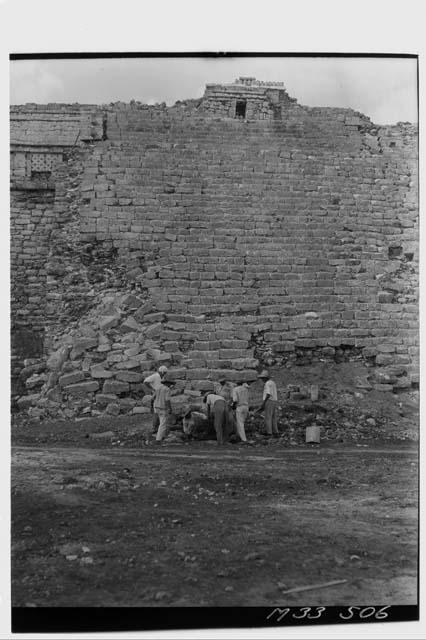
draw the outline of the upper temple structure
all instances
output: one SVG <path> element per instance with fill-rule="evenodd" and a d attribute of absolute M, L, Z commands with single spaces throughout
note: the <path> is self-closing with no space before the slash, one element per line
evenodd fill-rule
<path fill-rule="evenodd" d="M 16 105 L 10 108 L 11 177 L 12 368 L 14 407 L 36 416 L 65 417 L 150 411 L 140 401 L 143 377 L 165 362 L 175 382 L 174 408 L 194 402 L 219 379 L 254 380 L 260 366 L 288 366 L 320 360 L 358 358 L 370 366 L 366 389 L 396 392 L 418 386 L 418 215 L 417 126 L 407 123 L 379 127 L 353 109 L 305 107 L 289 96 L 282 82 L 263 82 L 244 76 L 229 85 L 207 84 L 203 98 L 180 101 L 173 106 L 117 103 L 107 105 L 45 104 Z"/>

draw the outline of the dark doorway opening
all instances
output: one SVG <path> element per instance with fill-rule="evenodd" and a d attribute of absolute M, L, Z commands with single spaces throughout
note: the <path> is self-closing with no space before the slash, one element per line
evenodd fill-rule
<path fill-rule="evenodd" d="M 236 117 L 240 117 L 245 118 L 246 112 L 246 101 L 244 100 L 238 100 L 236 103 L 236 109 L 235 113 Z"/>

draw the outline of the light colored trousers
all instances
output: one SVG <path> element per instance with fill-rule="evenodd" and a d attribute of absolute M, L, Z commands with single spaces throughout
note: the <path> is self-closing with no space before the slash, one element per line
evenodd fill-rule
<path fill-rule="evenodd" d="M 268 399 L 265 404 L 264 413 L 266 432 L 271 435 L 272 433 L 279 434 L 277 422 L 278 415 L 278 404 L 276 400 Z"/>
<path fill-rule="evenodd" d="M 236 406 L 236 427 L 238 435 L 242 441 L 246 441 L 245 426 L 245 421 L 247 417 L 248 413 L 248 406 L 246 405 Z"/>
<path fill-rule="evenodd" d="M 168 412 L 164 409 L 155 408 L 155 414 L 158 416 L 159 424 L 156 436 L 156 441 L 160 441 L 167 435 L 168 427 L 167 422 Z"/>

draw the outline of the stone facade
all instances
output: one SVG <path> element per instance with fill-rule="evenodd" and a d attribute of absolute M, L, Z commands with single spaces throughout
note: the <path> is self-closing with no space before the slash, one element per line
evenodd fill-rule
<path fill-rule="evenodd" d="M 418 240 L 417 128 L 407 123 L 380 127 L 352 109 L 306 108 L 289 97 L 283 85 L 241 78 L 231 85 L 208 85 L 202 100 L 180 102 L 173 106 L 118 103 L 104 107 L 69 105 L 28 105 L 11 108 L 12 320 L 15 333 L 33 331 L 37 345 L 44 341 L 44 353 L 59 347 L 61 334 L 89 312 L 103 287 L 135 291 L 139 307 L 149 303 L 151 313 L 135 313 L 127 331 L 139 332 L 174 363 L 183 391 L 199 391 L 207 382 L 223 376 L 233 380 L 254 378 L 258 364 L 289 364 L 312 357 L 334 358 L 336 354 L 356 352 L 375 365 L 374 387 L 385 391 L 418 384 L 418 308 L 417 304 Z M 85 389 L 89 372 L 73 386 Z M 149 371 L 158 361 L 151 357 Z M 129 321 L 129 312 L 119 322 Z M 95 395 L 99 387 L 86 392 Z"/>

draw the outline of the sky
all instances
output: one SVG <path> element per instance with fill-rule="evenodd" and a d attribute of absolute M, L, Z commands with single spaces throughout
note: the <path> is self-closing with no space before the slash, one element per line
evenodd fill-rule
<path fill-rule="evenodd" d="M 107 104 L 111 102 L 134 100 L 150 104 L 165 102 L 169 105 L 178 100 L 202 97 L 206 83 L 228 83 L 240 76 L 251 76 L 261 80 L 282 81 L 290 95 L 306 106 L 323 106 L 352 108 L 365 114 L 376 124 L 393 124 L 399 121 L 417 122 L 417 64 L 415 59 L 391 58 L 302 58 L 273 57 L 223 58 L 121 58 L 53 60 L 11 60 L 10 65 L 10 104 L 59 102 Z"/>

